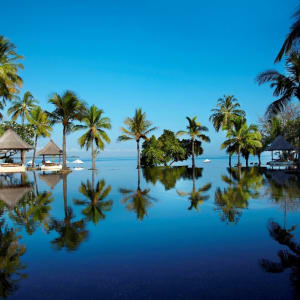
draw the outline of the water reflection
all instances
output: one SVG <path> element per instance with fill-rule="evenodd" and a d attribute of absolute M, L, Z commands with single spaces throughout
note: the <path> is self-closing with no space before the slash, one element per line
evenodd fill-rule
<path fill-rule="evenodd" d="M 147 209 L 153 205 L 153 201 L 157 201 L 156 200 L 155 198 L 150 196 L 149 193 L 150 193 L 150 189 L 146 189 L 142 190 L 140 187 L 140 169 L 138 169 L 138 178 L 137 189 L 133 190 L 122 188 L 119 189 L 120 193 L 123 195 L 123 199 L 121 200 L 123 204 L 126 204 L 126 209 L 129 211 L 133 211 L 136 213 L 138 220 L 143 220 L 144 218 L 147 214 Z"/>
<path fill-rule="evenodd" d="M 59 235 L 59 236 L 51 242 L 55 249 L 60 250 L 64 248 L 69 251 L 76 250 L 83 241 L 85 241 L 88 235 L 88 231 L 85 229 L 86 225 L 85 221 L 83 219 L 81 220 L 75 221 L 75 216 L 71 207 L 68 206 L 67 199 L 67 174 L 62 174 L 63 184 L 64 211 L 65 216 L 63 220 L 59 220 L 55 218 L 52 218 L 49 225 L 49 231 L 55 230 Z"/>
<path fill-rule="evenodd" d="M 228 223 L 238 223 L 244 209 L 248 207 L 248 202 L 250 198 L 256 199 L 260 196 L 259 192 L 263 185 L 263 176 L 258 168 L 252 167 L 254 168 L 227 168 L 228 175 L 221 175 L 222 181 L 228 186 L 222 189 L 218 187 L 215 193 L 214 201 L 216 206 L 217 206 L 216 210 L 219 212 L 221 220 Z"/>
<path fill-rule="evenodd" d="M 294 235 L 291 233 L 296 229 L 295 225 L 288 229 L 284 229 L 277 223 L 273 221 L 270 221 L 268 227 L 269 232 L 271 237 L 278 243 L 287 247 L 287 249 L 279 250 L 277 254 L 279 258 L 279 262 L 274 262 L 270 260 L 266 259 L 261 259 L 259 262 L 260 266 L 268 273 L 281 273 L 288 269 L 291 271 L 290 276 L 290 280 L 292 285 L 295 289 L 299 297 L 300 293 L 300 245 L 294 241 Z"/>
<path fill-rule="evenodd" d="M 209 199 L 209 196 L 204 194 L 206 192 L 211 188 L 211 183 L 209 183 L 197 189 L 196 188 L 196 178 L 198 178 L 202 176 L 202 168 L 198 168 L 192 167 L 194 168 L 186 168 L 184 174 L 183 172 L 182 177 L 190 179 L 192 179 L 193 184 L 191 192 L 185 192 L 178 190 L 177 191 L 178 195 L 182 196 L 183 197 L 187 197 L 188 195 L 188 200 L 190 201 L 190 205 L 187 210 L 191 210 L 194 208 L 195 210 L 199 210 L 199 205 L 201 205 L 204 201 Z"/>
<path fill-rule="evenodd" d="M 26 249 L 25 246 L 19 244 L 20 235 L 19 237 L 15 230 L 5 225 L 5 221 L 1 219 L 0 224 L 0 297 L 5 298 L 13 294 L 18 288 L 18 282 L 22 279 L 27 277 L 23 272 L 25 265 L 21 261 L 21 256 L 25 253 Z"/>
<path fill-rule="evenodd" d="M 76 205 L 82 205 L 86 206 L 82 211 L 82 213 L 86 218 L 87 221 L 92 221 L 95 225 L 101 220 L 106 218 L 104 212 L 108 212 L 112 209 L 113 201 L 111 200 L 105 200 L 108 196 L 111 190 L 111 186 L 106 186 L 105 180 L 103 179 L 97 182 L 95 187 L 94 180 L 95 175 L 93 170 L 92 175 L 92 183 L 88 179 L 86 183 L 81 183 L 79 188 L 79 192 L 88 200 L 81 200 L 75 199 L 73 200 Z"/>

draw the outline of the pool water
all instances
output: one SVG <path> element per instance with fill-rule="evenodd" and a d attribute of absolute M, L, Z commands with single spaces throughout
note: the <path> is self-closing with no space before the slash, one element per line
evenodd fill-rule
<path fill-rule="evenodd" d="M 135 160 L 110 160 L 97 162 L 97 172 L 88 171 L 89 163 L 85 163 L 84 170 L 63 175 L 29 171 L 26 176 L 19 174 L 0 176 L 0 211 L 1 215 L 0 256 L 0 297 L 12 299 L 232 299 L 286 299 L 297 298 L 300 294 L 300 231 L 298 226 L 300 203 L 300 176 L 279 171 L 256 167 L 228 170 L 226 160 L 214 160 L 208 164 L 198 163 L 198 169 L 182 166 L 136 170 Z"/>

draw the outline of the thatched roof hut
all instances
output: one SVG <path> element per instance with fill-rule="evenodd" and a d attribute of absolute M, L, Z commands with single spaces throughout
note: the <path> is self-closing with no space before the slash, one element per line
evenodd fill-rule
<path fill-rule="evenodd" d="M 271 145 L 269 145 L 266 149 L 266 151 L 288 151 L 295 150 L 295 148 L 281 136 L 277 136 L 274 140 Z"/>
<path fill-rule="evenodd" d="M 11 129 L 9 129 L 5 131 L 5 132 L 0 138 L 0 150 L 30 150 L 34 148 L 26 142 L 14 131 Z"/>
<path fill-rule="evenodd" d="M 43 156 L 62 155 L 62 150 L 54 143 L 52 139 L 51 139 L 49 143 L 41 150 L 38 153 L 39 156 Z"/>
<path fill-rule="evenodd" d="M 59 174 L 51 173 L 49 174 L 39 174 L 39 178 L 42 179 L 52 190 L 55 187 L 62 178 L 63 177 Z"/>

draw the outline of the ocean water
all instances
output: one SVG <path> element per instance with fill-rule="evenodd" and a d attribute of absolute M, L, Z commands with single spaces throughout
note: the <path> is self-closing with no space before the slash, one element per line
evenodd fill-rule
<path fill-rule="evenodd" d="M 84 161 L 83 170 L 64 175 L 39 172 L 27 172 L 25 177 L 20 174 L 0 175 L 0 211 L 1 215 L 0 258 L 0 297 L 11 299 L 231 299 L 291 299 L 299 297 L 300 285 L 300 231 L 298 226 L 300 203 L 300 177 L 280 170 L 271 170 L 255 167 L 236 169 L 227 169 L 228 158 L 213 158 L 211 163 L 205 164 L 202 157 L 197 163 L 197 168 L 192 169 L 188 163 L 168 168 L 136 169 L 136 161 L 132 159 L 100 159 L 97 163 L 97 172 L 89 171 L 90 161 Z"/>

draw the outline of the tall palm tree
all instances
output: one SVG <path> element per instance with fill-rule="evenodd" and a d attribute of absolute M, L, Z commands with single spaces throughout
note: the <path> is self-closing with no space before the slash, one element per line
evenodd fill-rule
<path fill-rule="evenodd" d="M 19 61 L 24 57 L 17 54 L 15 45 L 7 39 L 0 34 L 0 96 L 3 100 L 4 105 L 6 100 L 10 100 L 14 98 L 17 93 L 19 92 L 19 88 L 22 87 L 23 83 L 22 78 L 18 74 L 19 69 L 23 69 L 23 65 Z"/>
<path fill-rule="evenodd" d="M 238 155 L 238 166 L 241 166 L 240 158 L 242 149 L 254 149 L 255 147 L 259 148 L 262 147 L 261 140 L 261 135 L 256 126 L 252 125 L 248 126 L 244 118 L 239 118 L 234 121 L 233 126 L 227 133 L 227 140 L 221 145 L 221 149 L 224 149 L 230 146 L 234 148 Z"/>
<path fill-rule="evenodd" d="M 121 126 L 121 130 L 123 134 L 118 137 L 118 141 L 122 141 L 135 140 L 137 144 L 137 167 L 139 170 L 141 166 L 140 155 L 140 140 L 142 139 L 146 140 L 149 133 L 154 130 L 158 128 L 154 127 L 151 128 L 152 124 L 151 122 L 146 119 L 146 113 L 143 113 L 141 108 L 137 109 L 136 108 L 135 114 L 133 118 L 127 118 L 124 122 L 127 127 L 128 128 L 122 127 Z"/>
<path fill-rule="evenodd" d="M 16 97 L 13 101 L 11 106 L 8 110 L 8 115 L 12 115 L 12 120 L 14 121 L 20 116 L 22 121 L 22 125 L 24 125 L 25 119 L 26 117 L 27 121 L 29 121 L 30 115 L 31 110 L 35 108 L 37 105 L 38 101 L 34 99 L 33 95 L 28 91 L 24 93 L 23 98 Z"/>
<path fill-rule="evenodd" d="M 228 130 L 232 127 L 232 123 L 235 118 L 244 117 L 245 117 L 245 113 L 244 111 L 240 109 L 240 104 L 239 104 L 237 99 L 232 95 L 224 95 L 222 99 L 222 97 L 218 99 L 216 108 L 211 110 L 213 113 L 209 118 L 209 119 L 212 123 L 216 131 L 219 132 L 220 129 L 224 130 Z"/>
<path fill-rule="evenodd" d="M 208 131 L 208 127 L 202 126 L 200 122 L 197 122 L 197 118 L 196 116 L 191 119 L 192 118 L 186 117 L 186 120 L 187 118 L 189 125 L 188 123 L 187 130 L 185 131 L 178 131 L 176 136 L 187 135 L 191 138 L 192 146 L 192 165 L 194 168 L 195 164 L 195 140 L 198 139 L 201 141 L 210 142 L 210 138 L 201 132 L 205 131 L 204 132 Z"/>
<path fill-rule="evenodd" d="M 66 159 L 66 135 L 70 133 L 74 125 L 74 120 L 81 120 L 85 112 L 85 106 L 83 102 L 79 100 L 79 99 L 75 93 L 71 91 L 67 91 L 60 95 L 56 93 L 49 99 L 49 103 L 54 104 L 55 108 L 53 112 L 49 113 L 50 118 L 54 124 L 55 123 L 62 124 L 63 128 L 63 170 L 67 170 Z"/>
<path fill-rule="evenodd" d="M 63 188 L 64 208 L 65 216 L 63 220 L 58 220 L 52 217 L 49 227 L 49 231 L 55 230 L 59 235 L 59 236 L 51 242 L 55 249 L 58 250 L 65 248 L 69 251 L 73 251 L 77 249 L 82 242 L 85 241 L 88 235 L 88 231 L 85 228 L 87 223 L 83 220 L 74 221 L 75 217 L 72 208 L 68 206 L 67 199 L 67 174 L 63 174 Z"/>
<path fill-rule="evenodd" d="M 104 129 L 111 129 L 110 119 L 106 117 L 102 117 L 104 112 L 102 109 L 98 109 L 95 105 L 92 105 L 84 114 L 81 120 L 82 124 L 74 126 L 74 130 L 87 129 L 86 133 L 81 136 L 78 140 L 79 144 L 82 149 L 85 145 L 87 151 L 91 146 L 92 160 L 92 170 L 96 170 L 95 161 L 96 155 L 96 151 L 94 151 L 94 142 L 96 147 L 104 151 L 104 140 L 106 143 L 110 143 L 110 139 Z"/>
<path fill-rule="evenodd" d="M 268 108 L 266 113 L 270 118 L 278 113 L 284 106 L 286 104 L 291 101 L 295 98 L 300 102 L 300 52 L 291 52 L 285 61 L 286 75 L 282 74 L 275 70 L 268 70 L 259 74 L 256 79 L 257 83 L 260 85 L 266 83 L 270 83 L 270 87 L 274 89 L 273 94 L 277 99 L 270 104 Z M 300 155 L 298 155 L 298 168 L 300 168 Z M 299 146 L 298 153 L 300 153 L 300 134 L 299 137 Z"/>
<path fill-rule="evenodd" d="M 240 109 L 240 105 L 237 99 L 232 95 L 224 95 L 223 98 L 219 98 L 217 102 L 217 107 L 211 110 L 213 113 L 209 119 L 212 123 L 216 131 L 219 132 L 220 129 L 224 130 L 228 130 L 233 127 L 233 122 L 236 118 L 245 117 L 245 112 Z M 234 152 L 234 148 L 229 146 L 225 149 L 229 156 L 229 165 L 231 168 L 231 159 Z"/>
<path fill-rule="evenodd" d="M 93 179 L 92 183 L 88 180 L 86 184 L 82 182 L 79 188 L 79 192 L 89 200 L 74 200 L 74 203 L 78 205 L 84 205 L 87 207 L 81 211 L 85 215 L 88 221 L 92 221 L 95 225 L 98 223 L 100 219 L 105 219 L 105 214 L 103 213 L 111 210 L 113 204 L 113 200 L 105 200 L 109 194 L 111 190 L 111 186 L 105 186 L 105 180 L 103 179 L 97 182 L 96 186 L 93 185 Z"/>
<path fill-rule="evenodd" d="M 52 130 L 51 123 L 48 117 L 48 115 L 45 111 L 44 112 L 40 106 L 38 106 L 33 109 L 32 109 L 30 113 L 29 122 L 34 126 L 35 130 L 34 149 L 32 163 L 33 168 L 35 165 L 35 161 L 37 144 L 38 138 L 42 136 L 43 137 L 49 137 Z"/>
<path fill-rule="evenodd" d="M 296 48 L 293 46 L 298 46 L 295 44 L 299 41 L 300 35 L 300 9 L 298 9 L 293 15 L 292 17 L 296 18 L 295 19 L 294 23 L 291 25 L 290 30 L 275 60 L 275 63 L 280 61 L 284 55 L 289 53 L 291 49 Z"/>
<path fill-rule="evenodd" d="M 211 183 L 209 183 L 203 186 L 197 190 L 196 187 L 196 185 L 195 174 L 196 170 L 194 166 L 192 169 L 192 178 L 193 184 L 192 191 L 189 193 L 183 192 L 179 190 L 177 190 L 177 194 L 180 196 L 184 197 L 189 196 L 190 205 L 188 209 L 188 210 L 192 210 L 194 208 L 195 210 L 199 210 L 198 205 L 209 199 L 209 196 L 203 194 L 206 192 L 211 188 Z"/>

